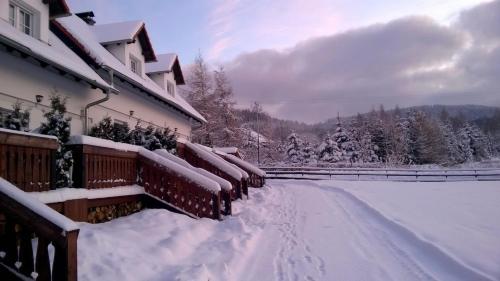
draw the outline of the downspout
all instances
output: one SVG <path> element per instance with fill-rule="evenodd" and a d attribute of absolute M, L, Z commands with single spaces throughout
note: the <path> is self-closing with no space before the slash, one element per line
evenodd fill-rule
<path fill-rule="evenodd" d="M 111 92 L 114 87 L 114 73 L 113 69 L 107 68 L 103 68 L 108 71 L 111 86 L 107 88 L 104 98 L 94 101 L 86 105 L 84 109 L 84 125 L 83 132 L 86 136 L 89 132 L 88 131 L 88 110 L 89 108 L 107 101 L 110 99 Z"/>

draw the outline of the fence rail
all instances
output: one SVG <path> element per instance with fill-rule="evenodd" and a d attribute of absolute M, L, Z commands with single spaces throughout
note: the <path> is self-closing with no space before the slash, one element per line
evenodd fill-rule
<path fill-rule="evenodd" d="M 465 180 L 500 180 L 500 168 L 476 169 L 445 169 L 435 170 L 413 169 L 392 169 L 376 168 L 372 169 L 366 168 L 331 168 L 309 167 L 260 167 L 267 172 L 267 179 L 332 179 L 355 180 L 396 180 L 419 181 L 442 181 Z"/>
<path fill-rule="evenodd" d="M 77 280 L 77 239 L 79 230 L 65 231 L 59 226 L 25 206 L 15 199 L 0 191 L 0 265 L 6 270 L 17 276 L 23 276 L 23 281 L 32 278 L 43 281 L 48 280 Z M 53 212 L 48 206 L 43 206 Z"/>
<path fill-rule="evenodd" d="M 58 143 L 56 139 L 33 135 L 24 134 L 20 132 L 2 129 L 0 132 L 0 176 L 24 191 L 47 191 L 55 187 L 55 154 L 58 147 Z"/>
<path fill-rule="evenodd" d="M 216 219 L 220 219 L 220 192 L 216 194 L 211 192 L 196 184 L 181 177 L 175 173 L 170 172 L 168 168 L 139 155 L 139 182 L 145 189 L 147 193 L 156 197 L 185 211 L 198 217 L 206 217 Z"/>

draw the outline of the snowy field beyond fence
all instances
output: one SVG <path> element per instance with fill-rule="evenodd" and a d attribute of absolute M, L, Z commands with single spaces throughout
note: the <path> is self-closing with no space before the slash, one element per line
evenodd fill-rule
<path fill-rule="evenodd" d="M 220 222 L 207 219 L 196 220 L 164 210 L 147 210 L 103 224 L 82 224 L 78 244 L 79 280 L 334 280 L 500 280 L 500 223 L 500 187 L 497 182 L 401 182 L 270 180 L 267 186 L 261 189 L 251 189 L 250 200 L 233 202 L 234 215 Z"/>

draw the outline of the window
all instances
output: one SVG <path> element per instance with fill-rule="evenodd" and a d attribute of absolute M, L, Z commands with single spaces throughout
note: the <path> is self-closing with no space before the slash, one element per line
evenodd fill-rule
<path fill-rule="evenodd" d="M 15 26 L 16 20 L 15 13 L 16 15 L 15 11 L 15 7 L 11 4 L 9 4 L 9 21 L 12 26 Z"/>
<path fill-rule="evenodd" d="M 9 23 L 27 35 L 34 36 L 34 13 L 30 11 L 26 8 L 16 3 L 9 3 Z"/>
<path fill-rule="evenodd" d="M 130 67 L 131 71 L 137 74 L 141 75 L 141 65 L 140 61 L 136 58 L 132 56 L 130 56 Z"/>
<path fill-rule="evenodd" d="M 167 81 L 167 92 L 173 96 L 175 95 L 175 87 L 174 83 L 173 83 L 169 81 Z"/>

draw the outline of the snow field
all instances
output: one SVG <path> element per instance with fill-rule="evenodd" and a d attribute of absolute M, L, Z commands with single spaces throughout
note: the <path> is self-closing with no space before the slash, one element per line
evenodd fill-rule
<path fill-rule="evenodd" d="M 220 222 L 207 219 L 196 220 L 163 210 L 147 210 L 106 223 L 94 225 L 82 223 L 79 240 L 79 280 L 86 280 L 285 280 L 500 280 L 498 264 L 500 253 L 500 228 L 497 220 L 500 210 L 500 189 L 495 182 L 434 183 L 374 182 L 271 180 L 263 189 L 250 189 L 250 200 L 233 202 L 233 215 Z"/>

